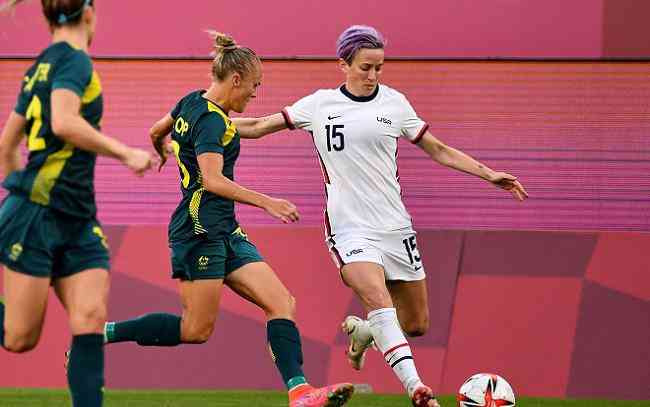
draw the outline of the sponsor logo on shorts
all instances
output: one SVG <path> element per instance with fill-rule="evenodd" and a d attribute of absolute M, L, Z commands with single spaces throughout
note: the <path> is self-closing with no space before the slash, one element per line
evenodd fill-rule
<path fill-rule="evenodd" d="M 21 243 L 16 243 L 11 246 L 11 247 L 9 256 L 10 260 L 15 261 L 20 257 L 23 251 L 23 247 Z"/>
<path fill-rule="evenodd" d="M 415 266 L 415 271 L 420 271 L 418 270 L 422 269 L 422 266 Z"/>
<path fill-rule="evenodd" d="M 354 249 L 347 253 L 346 252 L 346 257 L 348 257 L 362 253 L 363 253 L 363 249 Z"/>
<path fill-rule="evenodd" d="M 199 271 L 203 271 L 207 270 L 207 268 L 209 261 L 209 257 L 205 256 L 200 256 L 198 259 L 197 263 L 198 269 Z"/>

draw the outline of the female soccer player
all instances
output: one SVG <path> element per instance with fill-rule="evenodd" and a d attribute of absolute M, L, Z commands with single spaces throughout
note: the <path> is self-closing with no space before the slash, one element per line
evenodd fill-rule
<path fill-rule="evenodd" d="M 416 114 L 404 95 L 379 83 L 384 61 L 384 39 L 373 27 L 353 26 L 341 33 L 337 43 L 337 55 L 340 59 L 340 66 L 345 75 L 345 84 L 335 89 L 323 89 L 305 97 L 277 114 L 257 119 L 235 119 L 242 137 L 255 138 L 286 128 L 311 131 L 325 179 L 327 202 L 325 217 L 327 243 L 344 281 L 358 296 L 368 313 L 367 321 L 350 315 L 341 325 L 352 341 L 347 353 L 353 368 L 362 369 L 365 351 L 373 340 L 404 386 L 415 406 L 438 406 L 430 388 L 424 385 L 418 376 L 411 351 L 403 331 L 412 336 L 423 335 L 428 327 L 428 311 L 425 275 L 410 217 L 403 204 L 397 173 L 396 155 L 398 139 L 403 136 L 418 146 L 437 163 L 480 177 L 497 186 L 509 191 L 520 201 L 527 197 L 525 190 L 513 175 L 492 170 L 460 151 L 444 144 L 427 131 L 428 127 Z"/>
<path fill-rule="evenodd" d="M 99 132 L 103 106 L 101 85 L 87 52 L 95 31 L 96 17 L 92 0 L 42 0 L 42 8 L 52 34 L 52 44 L 42 51 L 25 75 L 14 111 L 9 116 L 0 139 L 0 163 L 4 180 L 3 186 L 10 192 L 0 208 L 0 261 L 4 266 L 4 304 L 0 303 L 0 346 L 11 352 L 25 352 L 34 348 L 39 340 L 46 309 L 49 287 L 51 283 L 69 316 L 73 355 L 69 367 L 68 381 L 74 406 L 94 407 L 102 405 L 102 390 L 104 379 L 103 328 L 105 322 L 109 284 L 109 255 L 106 239 L 97 220 L 93 181 L 96 155 L 100 154 L 118 159 L 139 176 L 151 166 L 151 155 L 145 151 L 130 148 Z M 24 134 L 28 134 L 27 143 L 30 156 L 22 169 L 19 146 Z M 4 6 L 12 7 L 20 1 L 11 1 Z"/>
<path fill-rule="evenodd" d="M 239 226 L 234 213 L 234 202 L 256 206 L 286 223 L 298 221 L 299 215 L 295 206 L 286 200 L 276 199 L 245 188 L 234 182 L 234 166 L 240 150 L 240 140 L 238 132 L 228 115 L 230 111 L 243 112 L 261 82 L 261 62 L 251 49 L 239 46 L 227 35 L 212 32 L 215 42 L 215 56 L 212 67 L 213 82 L 208 90 L 195 91 L 182 98 L 172 111 L 155 124 L 150 132 L 153 145 L 161 156 L 163 166 L 167 158 L 166 137 L 171 131 L 171 145 L 179 167 L 183 197 L 170 221 L 169 232 L 173 278 L 179 279 L 183 310 L 182 316 L 167 314 L 148 314 L 132 320 L 107 323 L 105 334 L 108 343 L 134 341 L 143 346 L 175 346 L 182 343 L 197 344 L 207 342 L 213 331 L 224 283 L 241 296 L 259 306 L 267 316 L 267 338 L 277 367 L 289 391 L 290 407 L 339 406 L 345 404 L 353 392 L 352 384 L 340 384 L 316 389 L 308 385 L 302 370 L 302 354 L 300 336 L 294 321 L 295 306 L 294 299 Z"/>

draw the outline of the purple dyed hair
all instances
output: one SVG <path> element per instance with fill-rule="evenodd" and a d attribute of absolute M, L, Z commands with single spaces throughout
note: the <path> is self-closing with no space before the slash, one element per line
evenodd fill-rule
<path fill-rule="evenodd" d="M 374 28 L 369 26 L 359 25 L 353 25 L 345 30 L 339 37 L 337 41 L 337 56 L 345 61 L 349 64 L 351 64 L 357 52 L 362 48 L 375 49 L 383 49 L 384 47 L 385 41 L 381 33 Z"/>

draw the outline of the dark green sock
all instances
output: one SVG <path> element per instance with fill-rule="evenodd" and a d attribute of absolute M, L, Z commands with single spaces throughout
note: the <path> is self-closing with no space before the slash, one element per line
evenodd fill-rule
<path fill-rule="evenodd" d="M 286 386 L 290 390 L 298 385 L 306 383 L 306 379 L 302 370 L 303 359 L 300 336 L 299 332 L 294 322 L 286 319 L 274 319 L 267 322 L 267 337 L 273 356 L 276 365 L 281 374 Z"/>
<path fill-rule="evenodd" d="M 68 372 L 68 382 L 73 402 L 73 407 L 101 407 L 103 399 L 104 373 L 104 361 L 103 338 L 101 334 L 87 334 L 74 336 L 72 342 Z"/>
<path fill-rule="evenodd" d="M 108 343 L 131 341 L 135 341 L 142 346 L 175 346 L 181 344 L 181 318 L 175 315 L 163 313 L 147 314 L 135 319 L 118 322 L 110 322 L 106 324 L 105 334 Z"/>
<path fill-rule="evenodd" d="M 2 298 L 0 298 L 0 347 L 4 347 L 4 313 L 5 307 L 3 301 L 2 303 Z"/>

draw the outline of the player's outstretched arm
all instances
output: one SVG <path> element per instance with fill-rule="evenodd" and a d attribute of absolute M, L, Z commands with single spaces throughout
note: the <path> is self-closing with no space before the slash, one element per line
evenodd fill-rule
<path fill-rule="evenodd" d="M 427 131 L 417 145 L 427 153 L 432 159 L 440 164 L 484 179 L 490 182 L 494 185 L 505 190 L 510 191 L 517 200 L 522 201 L 528 197 L 528 194 L 516 177 L 507 173 L 494 171 L 465 153 L 450 146 L 446 145 Z"/>
<path fill-rule="evenodd" d="M 231 121 L 236 125 L 241 138 L 254 139 L 260 138 L 268 134 L 276 132 L 287 128 L 287 124 L 284 117 L 281 113 L 280 113 L 258 118 L 235 118 Z"/>
<path fill-rule="evenodd" d="M 139 176 L 143 175 L 152 165 L 151 155 L 146 151 L 129 147 L 115 139 L 107 137 L 95 129 L 80 115 L 81 99 L 77 94 L 70 90 L 61 88 L 53 91 L 51 96 L 52 122 L 52 129 L 55 134 L 66 142 L 71 144 L 81 149 L 117 159 Z"/>
<path fill-rule="evenodd" d="M 11 112 L 9 117 L 0 137 L 0 161 L 1 173 L 4 178 L 12 172 L 18 170 L 22 167 L 21 158 L 19 147 L 21 141 L 24 136 L 26 121 L 25 117 L 15 112 Z"/>
<path fill-rule="evenodd" d="M 169 152 L 165 144 L 165 140 L 173 128 L 174 120 L 171 114 L 167 114 L 153 125 L 149 132 L 151 141 L 154 148 L 160 157 L 158 170 L 159 172 L 168 159 Z"/>
<path fill-rule="evenodd" d="M 222 174 L 223 166 L 223 156 L 218 153 L 207 152 L 199 155 L 197 158 L 201 172 L 203 176 L 202 182 L 205 189 L 217 195 L 230 200 L 254 206 L 264 209 L 268 214 L 280 220 L 285 223 L 295 222 L 299 220 L 299 215 L 295 205 L 286 200 L 273 198 L 261 193 L 247 189 L 232 181 Z"/>

